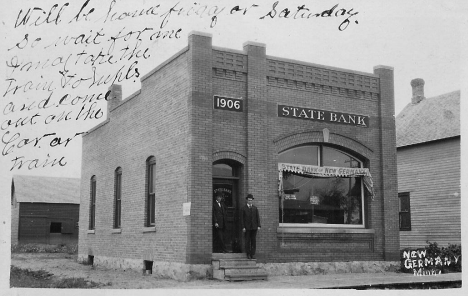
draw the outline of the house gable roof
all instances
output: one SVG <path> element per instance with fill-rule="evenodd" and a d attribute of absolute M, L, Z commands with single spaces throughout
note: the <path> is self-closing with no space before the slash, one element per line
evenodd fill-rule
<path fill-rule="evenodd" d="M 36 176 L 14 175 L 12 179 L 12 188 L 14 185 L 14 193 L 16 202 L 56 203 L 80 204 L 80 178 L 68 178 L 48 177 Z"/>
<path fill-rule="evenodd" d="M 409 103 L 396 117 L 396 139 L 397 147 L 401 147 L 411 145 L 458 136 L 460 136 L 460 91 L 455 91 L 449 93 L 430 98 L 425 99 L 416 104 Z"/>

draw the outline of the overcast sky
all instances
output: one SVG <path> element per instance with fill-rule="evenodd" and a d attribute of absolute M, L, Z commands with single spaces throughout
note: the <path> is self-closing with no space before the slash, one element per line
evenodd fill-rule
<path fill-rule="evenodd" d="M 90 80 L 84 81 L 75 88 L 70 87 L 80 78 L 113 75 L 121 66 L 126 72 L 135 60 L 140 77 L 187 45 L 188 32 L 195 30 L 212 34 L 214 46 L 224 47 L 241 50 L 245 41 L 265 42 L 267 55 L 371 73 L 376 65 L 394 66 L 395 84 L 395 111 L 397 115 L 411 99 L 411 78 L 425 79 L 425 96 L 430 97 L 460 89 L 460 58 L 461 38 L 460 19 L 463 11 L 459 6 L 462 1 L 418 1 L 277 1 L 241 1 L 153 1 L 101 1 L 91 0 L 84 6 L 80 15 L 76 17 L 85 1 L 75 1 L 67 6 L 66 1 L 51 1 L 13 1 L 8 9 L 2 11 L 3 52 L 2 73 L 5 80 L 2 84 L 2 139 L 10 141 L 15 133 L 19 133 L 18 139 L 2 147 L 2 180 L 11 180 L 11 174 L 26 174 L 71 177 L 80 177 L 81 153 L 81 136 L 74 135 L 88 130 L 106 119 L 106 105 L 102 99 L 95 106 L 95 110 L 102 108 L 104 115 L 97 119 L 57 121 L 62 111 L 76 118 L 83 104 L 63 106 L 42 110 L 31 120 L 38 110 L 18 111 L 22 103 L 40 102 L 51 95 L 50 105 L 57 104 L 64 95 L 77 96 L 105 93 L 109 84 L 89 87 Z M 140 55 L 148 47 L 145 57 L 119 60 L 112 65 L 105 63 L 92 68 L 91 62 L 84 64 L 84 60 L 91 54 L 108 51 L 117 32 L 141 31 L 146 28 L 151 28 L 141 34 Z M 10 170 L 16 157 L 25 160 L 39 159 L 39 164 L 64 157 L 65 166 L 27 169 L 26 167 Z M 136 33 L 125 41 L 121 38 L 115 40 L 113 51 L 115 57 L 121 57 L 125 46 L 133 47 L 137 44 Z M 40 88 L 53 81 L 53 91 L 19 89 L 14 95 L 9 85 L 23 85 L 32 80 Z M 122 82 L 125 97 L 140 88 L 139 78 L 135 76 Z M 179 30 L 178 38 L 149 40 L 151 35 L 160 30 Z M 331 17 L 300 18 L 310 13 L 321 13 L 337 5 Z M 157 15 L 130 17 L 123 14 L 134 10 L 157 13 Z M 5 119 L 15 123 L 20 118 L 25 120 L 23 127 L 5 126 Z M 32 7 L 42 8 L 33 10 L 27 23 L 22 22 L 27 11 Z M 61 137 L 61 145 L 50 147 L 54 137 Z M 65 69 L 69 85 L 60 87 Z M 27 72 L 27 61 L 40 67 Z M 18 147 L 22 138 L 31 140 L 26 146 Z M 229 13 L 237 4 L 242 10 L 234 14 Z M 46 20 L 53 3 L 58 5 Z M 33 139 L 43 137 L 35 147 Z M 209 8 L 200 17 L 204 4 Z M 86 40 L 75 38 L 86 33 Z M 286 7 L 291 12 L 284 18 Z M 176 11 L 166 14 L 172 6 Z M 15 104 L 15 111 L 11 112 L 11 104 Z M 66 138 L 72 138 L 64 148 Z M 298 7 L 303 5 L 301 11 L 296 14 Z M 346 11 L 344 16 L 335 14 Z M 69 44 L 62 43 L 68 37 Z M 65 59 L 71 55 L 65 66 Z M 48 58 L 50 63 L 44 66 Z M 178 15 L 181 8 L 185 9 Z"/>

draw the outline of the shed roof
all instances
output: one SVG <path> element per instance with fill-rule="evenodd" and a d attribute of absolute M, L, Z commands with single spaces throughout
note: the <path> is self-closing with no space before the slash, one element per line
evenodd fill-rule
<path fill-rule="evenodd" d="M 26 202 L 49 203 L 57 203 L 80 204 L 80 178 L 68 178 L 50 177 L 36 176 L 14 175 L 12 179 L 12 184 L 14 189 L 14 193 L 16 198 L 16 202 Z"/>
<path fill-rule="evenodd" d="M 410 103 L 400 112 L 396 118 L 396 139 L 397 147 L 401 147 L 411 145 L 458 136 L 460 135 L 460 91 L 454 91 L 449 93 L 430 98 L 427 98 L 416 104 Z"/>

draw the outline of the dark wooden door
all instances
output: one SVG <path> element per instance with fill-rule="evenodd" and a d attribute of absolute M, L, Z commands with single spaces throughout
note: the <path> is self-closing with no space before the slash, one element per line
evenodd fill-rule
<path fill-rule="evenodd" d="M 228 179 L 214 178 L 213 181 L 213 202 L 215 202 L 215 198 L 216 194 L 221 193 L 223 197 L 223 202 L 226 208 L 226 224 L 224 234 L 224 239 L 225 245 L 228 250 L 232 252 L 240 252 L 240 239 L 238 236 L 239 221 L 238 216 L 238 195 L 237 180 Z M 216 241 L 214 238 L 214 242 Z"/>

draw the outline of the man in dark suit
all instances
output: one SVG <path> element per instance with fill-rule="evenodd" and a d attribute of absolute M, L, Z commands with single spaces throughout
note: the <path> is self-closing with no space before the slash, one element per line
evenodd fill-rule
<path fill-rule="evenodd" d="M 226 224 L 226 211 L 225 207 L 222 202 L 222 195 L 218 193 L 216 197 L 216 200 L 213 205 L 213 224 L 215 229 L 214 230 L 222 252 L 225 253 L 227 252 L 224 242 L 224 231 Z"/>
<path fill-rule="evenodd" d="M 261 229 L 260 218 L 259 213 L 257 208 L 253 204 L 254 198 L 252 194 L 248 194 L 246 198 L 247 203 L 241 210 L 241 226 L 242 230 L 245 234 L 245 248 L 247 255 L 247 259 L 255 259 L 256 245 L 256 239 L 257 231 Z"/>

